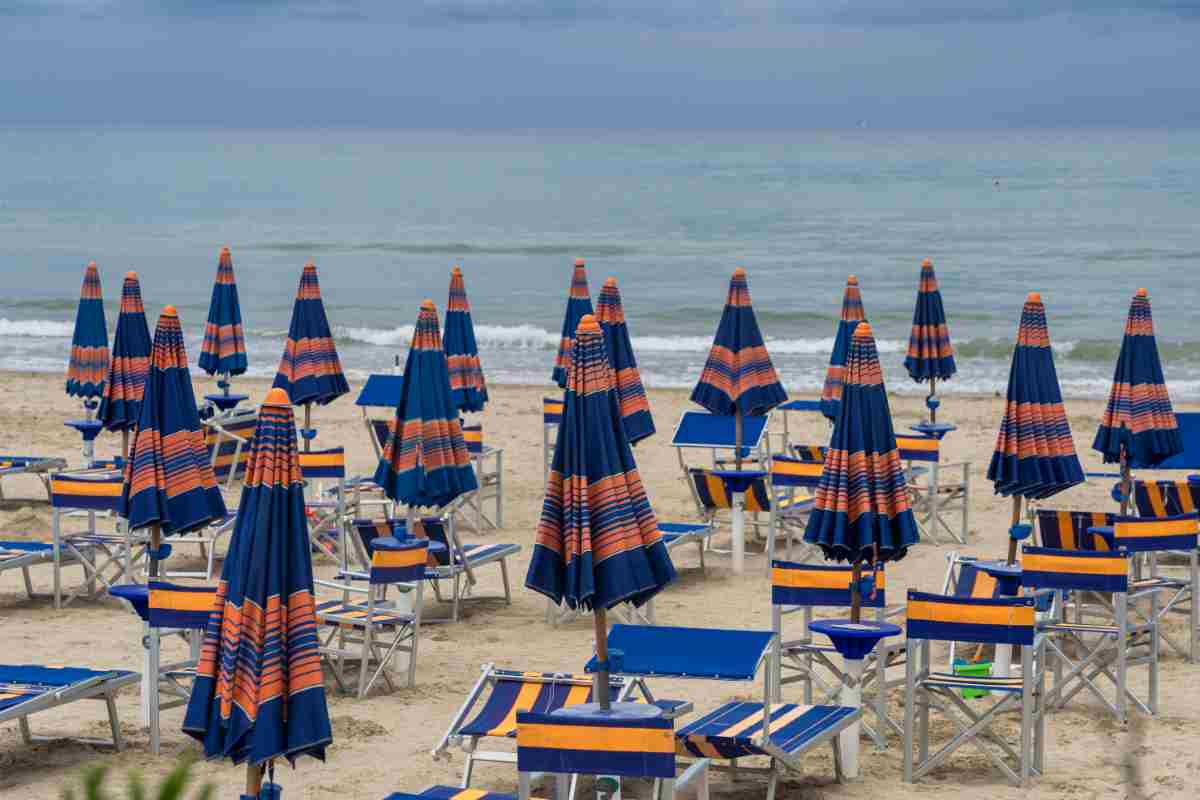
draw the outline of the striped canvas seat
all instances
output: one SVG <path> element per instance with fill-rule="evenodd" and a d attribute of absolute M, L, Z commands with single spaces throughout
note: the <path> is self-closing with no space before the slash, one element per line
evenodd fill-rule
<path fill-rule="evenodd" d="M 728 759 L 781 753 L 799 755 L 844 728 L 858 711 L 850 707 L 788 704 L 771 705 L 769 735 L 763 738 L 764 705 L 759 702 L 728 702 L 676 732 L 677 753 L 684 756 Z"/>
<path fill-rule="evenodd" d="M 138 683 L 139 673 L 122 670 L 96 670 L 87 668 L 52 665 L 0 665 L 0 724 L 12 721 L 19 722 L 23 741 L 28 745 L 37 742 L 63 742 L 63 735 L 44 737 L 32 735 L 29 728 L 29 717 L 33 714 L 43 712 L 82 700 L 100 700 L 106 702 L 111 741 L 71 737 L 86 744 L 111 747 L 118 751 L 122 750 L 123 742 L 114 697 L 122 688 Z"/>
<path fill-rule="evenodd" d="M 823 463 L 826 453 L 827 447 L 819 445 L 794 444 L 790 445 L 791 454 L 798 460 L 808 463 Z"/>
<path fill-rule="evenodd" d="M 478 489 L 464 496 L 452 506 L 455 513 L 470 523 L 476 532 L 482 533 L 485 527 L 497 530 L 503 526 L 503 449 L 485 444 L 482 424 L 465 425 L 461 426 L 463 437 L 478 483 Z M 485 513 L 485 505 L 490 500 L 491 514 Z"/>
<path fill-rule="evenodd" d="M 1066 550 L 1106 551 L 1112 549 L 1111 540 L 1091 529 L 1099 527 L 1111 526 L 1118 515 L 1111 513 L 1057 510 L 1042 508 L 1036 511 L 1040 540 L 1043 547 Z"/>
<path fill-rule="evenodd" d="M 1194 481 L 1184 480 L 1134 481 L 1133 488 L 1134 503 L 1140 516 L 1159 518 L 1187 514 L 1200 510 L 1200 481 Z"/>

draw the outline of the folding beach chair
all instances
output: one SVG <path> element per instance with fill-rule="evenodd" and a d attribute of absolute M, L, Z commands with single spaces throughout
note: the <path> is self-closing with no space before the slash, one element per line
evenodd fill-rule
<path fill-rule="evenodd" d="M 1044 761 L 1044 636 L 1036 631 L 1035 598 L 964 598 L 908 591 L 907 622 L 903 779 L 911 784 L 938 765 L 967 741 L 973 742 L 1008 779 L 1019 786 L 1027 786 L 1032 776 L 1042 774 Z M 1019 645 L 1021 649 L 1021 672 L 1016 677 L 981 677 L 931 671 L 930 641 L 965 642 Z M 943 747 L 930 756 L 930 709 L 936 709 L 954 725 L 958 732 Z M 1020 709 L 1021 718 L 1019 739 L 1016 748 L 990 727 L 1002 713 Z M 961 690 L 975 690 L 999 696 L 985 710 L 959 696 Z"/>
<path fill-rule="evenodd" d="M 376 459 L 382 458 L 383 450 L 390 435 L 403 387 L 403 375 L 381 374 L 370 374 L 355 401 L 356 405 L 360 407 L 365 428 L 376 455 Z M 371 417 L 371 409 L 383 409 L 384 417 Z"/>
<path fill-rule="evenodd" d="M 722 522 L 728 520 L 733 507 L 731 494 L 726 489 L 724 482 L 710 468 L 690 467 L 687 471 L 689 486 L 700 517 L 715 530 Z M 746 526 L 754 535 L 765 552 L 772 548 L 775 538 L 774 527 L 776 520 L 773 510 L 770 482 L 766 477 L 755 480 L 744 493 L 744 509 L 747 515 Z M 724 553 L 729 551 L 709 546 L 713 552 Z M 759 517 L 760 513 L 766 515 L 765 524 Z"/>
<path fill-rule="evenodd" d="M 561 396 L 556 398 L 543 398 L 542 403 L 543 431 L 543 452 L 544 474 L 543 485 L 548 481 L 549 474 L 553 461 L 554 449 L 557 439 L 557 430 L 562 421 L 564 410 L 564 401 Z"/>
<path fill-rule="evenodd" d="M 503 449 L 484 444 L 482 424 L 462 426 L 463 437 L 477 478 L 478 489 L 460 498 L 456 503 L 456 512 L 465 519 L 471 519 L 475 532 L 482 533 L 485 525 L 494 530 L 500 529 L 503 525 Z M 493 505 L 493 511 L 490 516 L 483 510 L 489 500 Z M 471 516 L 465 513 L 468 509 L 474 512 Z"/>
<path fill-rule="evenodd" d="M 1114 514 L 1101 512 L 1071 511 L 1040 508 L 1036 510 L 1037 528 L 1041 547 L 1065 550 L 1108 551 L 1113 549 L 1111 538 L 1107 538 L 1101 533 L 1092 529 L 1112 525 L 1118 516 Z"/>
<path fill-rule="evenodd" d="M 516 714 L 526 711 L 551 713 L 565 707 L 591 702 L 594 681 L 591 677 L 562 673 L 525 672 L 501 669 L 489 662 L 481 667 L 481 674 L 443 736 L 431 752 L 434 760 L 447 757 L 451 747 L 461 747 L 465 756 L 461 787 L 471 786 L 476 762 L 514 764 L 517 758 L 512 750 L 482 750 L 479 746 L 489 740 L 513 740 L 516 736 Z M 688 701 L 655 699 L 644 680 L 613 676 L 610 680 L 610 695 L 620 701 L 636 700 L 657 705 L 671 719 L 690 713 L 693 705 Z"/>
<path fill-rule="evenodd" d="M 144 532 L 130 533 L 115 515 L 122 494 L 123 478 L 120 472 L 99 470 L 55 473 L 50 477 L 52 516 L 55 609 L 60 608 L 81 595 L 95 596 L 97 581 L 107 589 L 124 582 L 135 583 L 134 567 L 144 555 L 145 536 Z M 84 569 L 85 582 L 72 592 L 65 592 L 62 583 L 62 568 L 77 563 Z M 63 526 L 67 518 L 88 520 L 86 530 L 68 533 Z M 100 519 L 111 519 L 114 523 L 112 531 L 101 530 L 98 525 Z"/>
<path fill-rule="evenodd" d="M 310 542 L 314 548 L 345 568 L 349 563 L 349 553 L 342 554 L 339 549 L 344 545 L 351 546 L 346 535 L 346 530 L 349 517 L 346 506 L 347 493 L 345 488 L 346 468 L 344 447 L 298 453 L 298 461 L 305 488 L 305 508 Z M 359 564 L 368 563 L 364 554 L 359 547 Z M 331 484 L 327 492 L 325 484 Z"/>
<path fill-rule="evenodd" d="M 840 782 L 842 776 L 839 732 L 862 717 L 862 709 L 831 705 L 805 705 L 773 702 L 771 669 L 764 669 L 762 701 L 729 701 L 675 732 L 677 753 L 684 758 L 729 761 L 728 765 L 711 767 L 741 774 L 757 773 L 769 776 L 767 800 L 774 800 L 779 778 L 784 771 L 800 772 L 803 754 L 827 742 L 833 749 L 835 774 Z M 613 671 L 626 676 L 752 682 L 773 653 L 775 638 L 773 631 L 732 630 L 647 626 L 614 625 L 608 635 L 609 654 L 620 653 Z M 741 759 L 764 756 L 770 762 L 765 769 L 744 767 Z M 595 671 L 595 657 L 588 664 L 587 671 Z"/>
<path fill-rule="evenodd" d="M 225 489 L 231 489 L 235 480 L 240 480 L 244 475 L 250 452 L 250 445 L 256 430 L 258 418 L 258 408 L 247 408 L 201 418 L 205 434 L 205 443 L 217 482 Z"/>
<path fill-rule="evenodd" d="M 806 561 L 819 555 L 820 551 L 817 547 L 804 542 L 803 537 L 807 522 L 815 503 L 814 492 L 819 483 L 823 468 L 823 459 L 815 461 L 797 457 L 774 455 L 770 457 L 770 467 L 768 495 L 771 502 L 767 549 L 768 560 L 774 560 L 776 552 L 775 538 L 782 532 L 786 538 L 786 561 Z M 798 543 L 801 549 L 798 555 L 793 556 L 793 548 Z"/>
<path fill-rule="evenodd" d="M 1193 512 L 1160 518 L 1116 517 L 1110 533 L 1115 547 L 1133 554 L 1132 588 L 1138 599 L 1145 599 L 1147 590 L 1153 590 L 1158 607 L 1156 619 L 1157 632 L 1162 641 L 1188 661 L 1195 662 L 1200 654 L 1200 608 L 1195 600 L 1200 594 L 1200 555 L 1197 548 L 1200 514 Z M 1165 627 L 1170 615 L 1187 617 L 1188 641 L 1186 645 L 1175 640 Z M 1131 608 L 1144 619 L 1148 618 L 1140 603 L 1134 602 Z M 1108 535 L 1108 528 L 1097 532 Z"/>
<path fill-rule="evenodd" d="M 813 704 L 815 687 L 820 693 L 822 703 L 835 703 L 841 688 L 847 679 L 833 645 L 816 641 L 810 627 L 814 609 L 849 609 L 852 603 L 851 588 L 852 566 L 818 565 L 776 561 L 772 564 L 772 625 L 776 640 L 771 666 L 774 702 L 782 701 L 782 686 L 798 683 L 803 686 L 803 703 Z M 862 683 L 865 697 L 867 687 L 874 683 L 873 701 L 863 703 L 876 715 L 875 725 L 862 724 L 862 729 L 880 749 L 886 748 L 889 726 L 897 734 L 903 734 L 902 726 L 887 716 L 887 692 L 889 688 L 886 670 L 901 663 L 904 650 L 904 643 L 881 640 L 866 658 Z M 885 572 L 874 573 L 876 581 L 871 592 L 862 597 L 862 608 L 873 611 L 875 621 L 884 622 L 886 613 Z M 801 621 L 789 639 L 783 630 L 784 617 L 798 615 Z M 898 686 L 903 683 L 898 678 L 894 683 Z"/>
<path fill-rule="evenodd" d="M 41 481 L 49 497 L 49 473 L 66 469 L 67 465 L 65 459 L 53 457 L 8 455 L 0 455 L 0 500 L 4 500 L 3 481 L 5 477 L 25 474 L 36 475 Z"/>
<path fill-rule="evenodd" d="M 948 595 L 961 599 L 995 599 L 1001 597 L 1001 586 L 996 579 L 976 566 L 977 557 L 951 551 L 947 556 L 947 569 L 940 590 L 941 594 Z M 962 643 L 950 640 L 948 644 L 950 670 L 959 662 L 959 644 L 975 644 L 974 651 L 970 662 L 962 658 L 963 663 L 977 663 L 980 659 L 985 643 Z"/>
<path fill-rule="evenodd" d="M 476 601 L 503 599 L 506 605 L 511 605 L 511 592 L 507 559 L 521 551 L 520 545 L 511 543 L 464 544 L 458 537 L 451 516 L 445 515 L 439 517 L 429 516 L 414 520 L 413 530 L 409 532 L 406 520 L 372 520 L 356 519 L 353 523 L 359 538 L 368 552 L 373 551 L 373 543 L 379 536 L 393 536 L 399 539 L 413 538 L 430 540 L 425 578 L 432 583 L 437 601 L 451 604 L 451 617 L 425 620 L 429 623 L 460 620 L 461 605 L 467 600 Z M 476 595 L 472 590 L 476 583 L 475 570 L 495 563 L 499 568 L 504 591 L 503 597 Z M 449 581 L 451 589 L 449 600 L 443 597 L 441 581 Z"/>
<path fill-rule="evenodd" d="M 229 509 L 223 518 L 197 530 L 181 534 L 173 533 L 164 537 L 164 541 L 170 546 L 165 555 L 160 554 L 160 576 L 164 578 L 187 578 L 211 581 L 218 577 L 216 567 L 217 549 L 221 539 L 232 532 L 235 526 L 237 513 L 236 509 Z M 177 562 L 170 566 L 165 560 L 170 553 L 182 545 L 196 545 L 205 564 L 204 569 L 184 569 L 179 567 Z"/>
<path fill-rule="evenodd" d="M 143 707 L 150 734 L 151 753 L 159 755 L 161 736 L 160 712 L 188 704 L 200 656 L 201 641 L 208 624 L 216 591 L 215 587 L 184 586 L 162 581 L 150 581 L 148 585 L 126 585 L 113 588 L 111 594 L 127 602 L 144 623 L 145 633 L 142 642 L 145 653 L 145 672 L 142 677 Z M 187 648 L 187 655 L 181 659 L 164 663 L 162 657 L 163 643 L 170 638 L 179 638 Z"/>
<path fill-rule="evenodd" d="M 373 541 L 370 571 L 366 574 L 341 572 L 337 581 L 315 580 L 317 586 L 334 589 L 342 594 L 341 599 L 319 602 L 316 608 L 317 623 L 331 628 L 321 645 L 321 656 L 331 667 L 336 682 L 341 690 L 348 691 L 351 684 L 355 685 L 360 699 L 366 695 L 377 680 L 381 677 L 391 691 L 396 691 L 388 670 L 395 652 L 408 653 L 406 687 L 414 687 L 415 681 L 421 618 L 423 577 L 428 550 L 428 541 L 382 537 Z M 410 610 L 388 602 L 385 595 L 386 587 L 406 585 L 414 594 Z M 353 599 L 355 595 L 366 595 L 366 603 Z M 358 674 L 356 682 L 352 677 L 356 661 Z M 366 586 L 359 586 L 357 582 L 365 581 Z"/>
<path fill-rule="evenodd" d="M 940 464 L 940 440 L 935 437 L 896 435 L 896 441 L 900 456 L 905 465 L 905 478 L 913 510 L 922 533 L 934 542 L 941 543 L 943 532 L 960 544 L 966 544 L 969 522 L 970 462 Z M 943 516 L 955 512 L 960 516 L 957 529 L 948 524 Z"/>
<path fill-rule="evenodd" d="M 790 418 L 792 413 L 809 414 L 814 414 L 813 419 L 818 420 L 828 427 L 828 423 L 821 411 L 820 400 L 809 400 L 798 399 L 788 401 L 776 407 L 777 414 L 771 415 L 780 420 L 782 430 L 770 432 L 769 435 L 777 438 L 779 442 L 779 447 L 772 447 L 772 452 L 789 452 L 793 446 L 792 435 L 790 429 Z"/>
<path fill-rule="evenodd" d="M 71 737 L 76 741 L 95 746 L 111 747 L 119 752 L 123 746 L 119 721 L 114 697 L 119 690 L 138 681 L 138 673 L 121 670 L 96 670 L 73 667 L 33 665 L 0 665 L 0 724 L 16 720 L 25 745 L 36 742 L 61 741 L 63 736 L 40 737 L 32 734 L 28 718 L 32 715 L 81 700 L 103 700 L 106 705 L 112 741 Z"/>

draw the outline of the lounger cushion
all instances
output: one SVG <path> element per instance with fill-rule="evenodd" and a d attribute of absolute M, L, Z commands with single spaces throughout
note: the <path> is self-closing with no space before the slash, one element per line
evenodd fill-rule
<path fill-rule="evenodd" d="M 730 702 L 676 732 L 677 752 L 685 757 L 736 758 L 768 754 L 757 743 L 762 736 L 763 704 L 758 702 Z M 852 717 L 861 713 L 860 709 L 840 706 L 783 704 L 771 706 L 770 740 L 775 747 L 787 754 L 798 754 L 833 735 Z"/>
<path fill-rule="evenodd" d="M 45 543 L 19 540 L 0 540 L 0 563 L 7 557 L 40 554 L 52 555 L 53 545 Z"/>

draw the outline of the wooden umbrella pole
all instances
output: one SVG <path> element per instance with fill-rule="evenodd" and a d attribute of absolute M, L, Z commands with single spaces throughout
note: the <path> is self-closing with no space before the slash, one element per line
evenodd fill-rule
<path fill-rule="evenodd" d="M 1120 513 L 1123 516 L 1128 513 L 1129 502 L 1132 488 L 1131 471 L 1126 448 L 1122 445 L 1120 452 L 1121 478 L 1121 490 Z"/>
<path fill-rule="evenodd" d="M 855 561 L 852 566 L 851 589 L 851 622 L 856 624 L 860 622 L 861 618 L 861 606 L 862 602 L 861 585 L 862 570 L 861 565 L 861 561 Z"/>
<path fill-rule="evenodd" d="M 602 710 L 607 711 L 611 708 L 609 695 L 610 685 L 610 673 L 608 661 L 606 609 L 596 608 L 593 612 L 596 646 L 596 657 L 600 666 L 596 674 L 596 681 L 593 693 Z"/>
<path fill-rule="evenodd" d="M 151 527 L 150 545 L 149 574 L 151 578 L 157 578 L 159 575 L 159 563 L 158 554 L 161 543 L 161 525 L 155 522 Z"/>
<path fill-rule="evenodd" d="M 308 434 L 311 432 L 311 402 L 306 402 L 304 406 L 305 410 L 305 418 L 304 427 L 305 431 L 304 442 L 304 451 L 309 452 L 311 448 L 311 439 Z"/>
<path fill-rule="evenodd" d="M 1021 506 L 1021 499 L 1020 495 L 1014 495 L 1012 499 L 1013 503 L 1012 512 L 1012 526 L 1014 527 L 1020 522 Z M 1017 550 L 1017 540 L 1010 534 L 1007 557 L 1007 563 L 1010 565 L 1015 563 Z"/>
<path fill-rule="evenodd" d="M 930 392 L 927 398 L 927 406 L 929 407 L 931 424 L 936 424 L 936 406 L 929 402 L 934 399 L 936 392 L 936 378 L 932 377 L 930 379 Z"/>
<path fill-rule="evenodd" d="M 735 469 L 740 471 L 742 467 L 742 455 L 743 429 L 743 420 L 741 410 L 735 410 Z"/>
<path fill-rule="evenodd" d="M 246 795 L 252 798 L 256 798 L 260 795 L 263 773 L 263 766 L 248 763 L 246 769 Z"/>
<path fill-rule="evenodd" d="M 128 459 L 129 449 L 129 433 L 128 429 L 122 429 L 122 458 Z"/>

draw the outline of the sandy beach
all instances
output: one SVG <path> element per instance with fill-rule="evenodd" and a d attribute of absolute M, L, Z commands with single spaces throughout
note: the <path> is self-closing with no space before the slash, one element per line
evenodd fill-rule
<path fill-rule="evenodd" d="M 486 662 L 523 670 L 580 671 L 591 650 L 592 632 L 588 619 L 555 630 L 544 622 L 544 599 L 522 588 L 542 492 L 540 399 L 547 387 L 491 386 L 492 401 L 481 417 L 487 443 L 505 448 L 505 529 L 487 534 L 486 539 L 519 543 L 523 549 L 515 564 L 513 606 L 495 602 L 468 604 L 462 623 L 424 628 L 416 688 L 359 700 L 329 692 L 335 741 L 324 765 L 307 759 L 294 772 L 282 764 L 277 776 L 288 798 L 371 799 L 436 783 L 457 783 L 463 764 L 460 752 L 437 762 L 429 754 Z M 863 742 L 863 778 L 844 785 L 835 784 L 828 748 L 806 758 L 806 774 L 782 785 L 783 798 L 915 797 L 976 795 L 999 798 L 1184 797 L 1200 793 L 1200 698 L 1188 688 L 1199 673 L 1172 653 L 1163 652 L 1159 717 L 1123 729 L 1091 698 L 1079 694 L 1068 708 L 1049 716 L 1046 773 L 1027 791 L 1011 788 L 978 751 L 965 747 L 919 785 L 902 784 L 899 740 L 882 753 Z M 64 663 L 83 666 L 141 669 L 140 622 L 115 600 L 79 601 L 58 613 L 47 600 L 25 600 L 18 570 L 0 576 L 0 635 L 7 663 Z M 183 709 L 163 712 L 163 757 L 150 756 L 146 731 L 139 726 L 137 692 L 129 689 L 118 700 L 128 750 L 119 755 L 64 742 L 24 746 L 15 724 L 0 728 L 0 796 L 11 799 L 56 797 L 86 764 L 106 763 L 122 776 L 128 769 L 159 776 L 180 756 L 199 750 L 179 729 Z M 733 576 L 726 556 L 711 555 L 706 576 L 700 575 L 695 550 L 675 550 L 681 580 L 658 599 L 659 624 L 770 628 L 769 588 L 761 555 L 751 558 L 745 575 Z M 945 461 L 972 461 L 971 535 L 964 552 L 999 557 L 1006 546 L 1009 500 L 994 497 L 985 475 L 1003 402 L 997 397 L 946 397 L 940 416 L 960 426 L 945 442 Z M 57 455 L 79 465 L 79 437 L 61 422 L 78 414 L 78 404 L 64 395 L 58 374 L 0 373 L 0 451 Z M 648 392 L 659 433 L 636 449 L 640 470 L 660 519 L 693 519 L 696 512 L 668 441 L 676 419 L 689 404 L 686 392 L 653 390 Z M 51 513 L 36 477 L 5 479 L 0 525 L 5 538 L 50 539 Z M 352 473 L 372 473 L 374 458 L 352 395 L 314 412 L 319 446 L 346 445 Z M 951 546 L 921 545 L 889 571 L 889 600 L 900 603 L 908 587 L 938 590 Z M 34 733 L 103 735 L 106 727 L 102 704 L 79 703 L 33 717 Z M 689 698 L 699 710 L 759 691 L 759 685 L 654 682 L 659 696 Z M 1068 400 L 1067 405 L 1077 448 L 1086 469 L 1101 466 L 1090 447 L 1103 400 Z M 1102 479 L 1073 489 L 1052 501 L 1055 507 L 1110 510 L 1110 481 Z M 219 798 L 237 795 L 244 769 L 226 764 L 201 764 L 195 773 L 216 785 Z M 481 765 L 475 786 L 515 792 L 515 770 Z M 823 419 L 792 419 L 793 437 L 825 445 L 829 434 Z M 765 785 L 752 780 L 735 786 L 717 777 L 713 793 L 719 797 L 762 797 Z M 918 397 L 892 399 L 898 429 L 917 421 L 924 407 Z M 112 456 L 119 446 L 119 436 L 103 435 L 97 445 L 98 456 Z M 481 571 L 481 594 L 499 590 L 498 570 Z M 269 384 L 244 380 L 237 385 L 261 401 Z M 47 590 L 52 572 L 45 566 L 33 571 L 36 589 Z M 1141 690 L 1146 670 L 1133 669 L 1130 682 Z M 334 565 L 317 558 L 317 573 L 328 576 Z M 937 721 L 934 735 L 944 741 L 950 727 Z M 197 395 L 216 390 L 208 381 L 197 383 Z M 171 558 L 197 558 L 194 550 Z"/>

